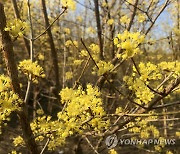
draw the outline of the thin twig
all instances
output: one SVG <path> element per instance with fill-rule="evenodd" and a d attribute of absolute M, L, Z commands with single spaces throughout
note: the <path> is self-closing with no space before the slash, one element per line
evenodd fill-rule
<path fill-rule="evenodd" d="M 85 48 L 93 62 L 97 68 L 98 70 L 99 68 L 92 56 L 89 50 L 85 44 L 82 38 L 81 37 L 81 42 Z"/>
<path fill-rule="evenodd" d="M 168 75 L 169 76 L 165 78 L 162 82 L 156 89 L 157 90 L 167 81 L 168 81 L 171 76 L 172 76 L 174 72 L 172 72 Z"/>
<path fill-rule="evenodd" d="M 74 90 L 82 77 L 89 63 L 90 59 L 90 57 L 89 57 L 85 64 L 81 73 L 77 80 L 76 80 L 74 85 L 73 88 Z"/>
<path fill-rule="evenodd" d="M 163 93 L 159 92 L 156 90 L 155 90 L 149 86 L 149 85 L 144 82 L 144 83 L 148 89 L 149 88 L 152 92 L 159 94 L 159 95 L 163 95 Z M 141 76 L 141 74 L 133 58 L 131 58 L 131 62 L 132 61 L 135 68 L 139 76 Z"/>
<path fill-rule="evenodd" d="M 130 22 L 127 29 L 129 32 L 133 24 L 134 19 L 136 15 L 137 9 L 137 7 L 139 0 L 136 0 L 134 6 L 135 6 L 131 17 Z"/>
<path fill-rule="evenodd" d="M 180 104 L 180 101 L 177 101 L 177 102 L 165 104 L 163 105 L 159 105 L 152 108 L 153 109 L 161 108 L 168 107 L 173 105 L 177 105 Z"/>
<path fill-rule="evenodd" d="M 33 63 L 34 60 L 34 48 L 33 50 L 34 43 L 33 39 L 34 35 L 33 30 L 33 26 L 31 12 L 30 0 L 28 0 L 27 5 L 28 3 L 28 14 L 30 25 L 30 40 L 29 38 L 30 44 L 30 58 Z M 31 88 L 32 88 L 32 80 L 31 82 L 32 77 L 30 73 L 29 76 L 28 81 L 27 88 L 24 100 L 25 104 L 27 104 L 29 100 Z"/>
<path fill-rule="evenodd" d="M 90 146 L 96 154 L 100 154 L 98 152 L 94 147 L 86 136 L 84 137 Z"/>
<path fill-rule="evenodd" d="M 116 91 L 128 100 L 132 103 L 140 107 L 145 109 L 146 108 L 141 105 L 135 102 L 128 97 L 127 97 L 120 91 L 115 87 L 113 87 Z M 87 51 L 90 57 L 94 63 L 98 70 L 100 68 L 98 67 L 90 52 L 86 46 L 82 39 L 81 40 L 81 41 L 83 45 Z M 107 80 L 110 85 L 112 83 L 108 80 L 107 75 L 108 74 L 103 74 L 103 76 L 105 79 L 106 80 Z"/>
<path fill-rule="evenodd" d="M 50 141 L 49 137 L 45 145 L 40 153 L 41 154 L 43 154 L 47 147 Z"/>
<path fill-rule="evenodd" d="M 56 18 L 45 30 L 45 31 L 34 38 L 33 39 L 33 40 L 37 40 L 39 38 L 47 32 L 49 28 L 51 28 L 56 21 L 64 14 L 67 9 L 66 6 L 64 9 Z"/>
<path fill-rule="evenodd" d="M 98 0 L 94 0 L 95 11 L 94 9 L 95 13 L 96 21 L 97 29 L 98 39 L 99 41 L 100 55 L 101 60 L 104 60 L 103 45 L 102 36 L 101 38 L 102 34 L 101 21 L 99 10 L 99 1 Z"/>
<path fill-rule="evenodd" d="M 158 116 L 171 115 L 179 114 L 180 112 L 180 111 L 176 111 L 178 112 L 171 112 L 161 113 L 147 114 L 144 113 L 140 114 L 128 114 L 124 113 L 120 114 L 109 114 L 109 116 L 124 116 L 137 117 L 143 117 L 154 116 Z"/>
<path fill-rule="evenodd" d="M 164 10 L 168 5 L 170 1 L 168 0 L 166 0 L 165 4 L 164 5 L 161 9 L 156 17 L 150 26 L 147 30 L 145 34 L 146 36 L 148 34 L 155 23 L 158 18 Z"/>

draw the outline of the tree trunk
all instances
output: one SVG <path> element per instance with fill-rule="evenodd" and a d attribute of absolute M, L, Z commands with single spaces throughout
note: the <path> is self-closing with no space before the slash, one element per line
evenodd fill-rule
<path fill-rule="evenodd" d="M 14 92 L 18 94 L 23 100 L 22 95 L 19 83 L 18 76 L 18 72 L 17 67 L 15 61 L 13 48 L 13 44 L 8 31 L 4 31 L 4 29 L 6 26 L 6 18 L 4 10 L 4 7 L 2 3 L 0 3 L 0 29 L 2 36 L 2 50 L 4 57 L 7 69 L 8 74 L 11 79 L 12 83 L 12 88 Z M 31 154 L 36 154 L 40 153 L 38 151 L 37 145 L 30 126 L 30 123 L 26 114 L 25 103 L 22 108 L 22 111 L 18 111 L 17 113 L 20 120 L 21 125 L 23 133 L 23 138 L 27 147 Z"/>
<path fill-rule="evenodd" d="M 99 7 L 99 1 L 98 0 L 94 0 L 95 10 L 96 22 L 97 26 L 97 30 L 99 42 L 100 52 L 100 56 L 101 60 L 104 60 L 103 46 L 102 35 L 101 37 L 102 33 L 101 22 L 100 18 Z"/>
<path fill-rule="evenodd" d="M 51 30 L 51 28 L 48 28 L 47 33 L 49 38 L 49 42 L 51 50 L 51 56 L 53 65 L 53 69 L 55 78 L 56 86 L 55 94 L 59 101 L 59 92 L 60 88 L 59 75 L 58 57 L 57 52 L 55 48 L 55 46 Z M 45 24 L 46 28 L 50 25 L 49 22 L 49 21 L 47 13 L 45 0 L 41 0 L 43 13 L 44 15 Z"/>

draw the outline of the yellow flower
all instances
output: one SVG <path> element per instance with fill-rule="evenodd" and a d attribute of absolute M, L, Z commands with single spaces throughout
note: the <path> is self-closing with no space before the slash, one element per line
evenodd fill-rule
<path fill-rule="evenodd" d="M 84 61 L 80 60 L 74 60 L 74 65 L 82 65 L 80 64 Z"/>
<path fill-rule="evenodd" d="M 102 3 L 102 7 L 107 7 L 108 5 L 108 3 L 104 2 Z"/>
<path fill-rule="evenodd" d="M 73 78 L 73 72 L 66 72 L 65 76 L 66 80 L 68 80 Z"/>
<path fill-rule="evenodd" d="M 116 38 L 114 38 L 114 44 L 119 48 L 120 46 L 123 50 L 122 56 L 117 56 L 119 57 L 123 57 L 121 58 L 126 59 L 130 58 L 139 53 L 141 53 L 141 51 L 139 47 L 139 43 L 140 45 L 143 41 L 144 43 L 144 37 L 145 37 L 144 35 L 140 35 L 140 33 L 139 32 L 133 33 L 126 31 L 125 30 L 122 34 L 118 34 Z"/>
<path fill-rule="evenodd" d="M 88 56 L 88 52 L 84 50 L 81 50 L 80 54 L 83 58 L 84 57 Z"/>
<path fill-rule="evenodd" d="M 69 28 L 65 28 L 63 29 L 65 34 L 70 34 L 71 32 Z"/>
<path fill-rule="evenodd" d="M 110 63 L 112 62 L 99 61 L 97 64 L 97 65 L 99 69 L 97 71 L 97 73 L 99 76 L 102 75 L 107 72 L 114 68 L 114 65 Z M 96 70 L 97 68 L 95 67 L 92 69 Z"/>
<path fill-rule="evenodd" d="M 35 112 L 39 115 L 43 115 L 44 113 L 45 112 L 41 109 L 39 109 Z"/>
<path fill-rule="evenodd" d="M 72 45 L 72 41 L 71 40 L 67 40 L 65 43 L 66 48 L 67 47 L 71 47 L 69 46 Z"/>
<path fill-rule="evenodd" d="M 92 53 L 91 54 L 94 60 L 97 61 L 99 60 L 99 54 L 100 50 L 99 45 L 92 43 L 94 44 L 92 44 L 88 47 L 91 49 Z"/>
<path fill-rule="evenodd" d="M 37 77 L 39 77 L 44 78 L 45 76 L 43 69 L 40 65 L 39 67 L 37 60 L 36 62 L 32 62 L 31 60 L 24 60 L 20 62 L 18 68 L 20 70 L 27 76 L 29 77 L 29 74 L 33 75 L 32 76 L 32 81 L 35 83 L 37 83 Z"/>
<path fill-rule="evenodd" d="M 144 22 L 146 18 L 144 14 L 140 14 L 136 17 L 138 17 L 138 21 L 140 22 Z"/>
<path fill-rule="evenodd" d="M 109 150 L 108 154 L 118 154 L 114 149 L 110 149 L 112 150 Z"/>
<path fill-rule="evenodd" d="M 73 45 L 78 48 L 78 42 L 77 41 L 73 41 Z"/>
<path fill-rule="evenodd" d="M 162 150 L 161 146 L 159 145 L 155 145 L 154 147 L 156 151 L 161 152 Z"/>
<path fill-rule="evenodd" d="M 114 45 L 118 45 L 119 41 L 118 38 L 114 38 Z"/>
<path fill-rule="evenodd" d="M 109 19 L 107 22 L 108 25 L 113 25 L 114 21 L 114 19 Z"/>
<path fill-rule="evenodd" d="M 2 124 L 2 122 L 6 120 L 7 121 L 11 120 L 9 118 L 10 114 L 14 111 L 20 111 L 21 109 L 21 107 L 20 107 L 23 102 L 16 93 L 15 94 L 11 87 L 11 82 L 10 78 L 5 76 L 6 75 L 0 75 L 0 124 Z M 0 132 L 1 134 L 1 130 Z"/>
<path fill-rule="evenodd" d="M 38 59 L 43 61 L 44 59 L 44 55 L 40 53 L 38 56 Z"/>
<path fill-rule="evenodd" d="M 23 138 L 20 136 L 17 137 L 13 139 L 15 140 L 13 142 L 15 146 L 23 145 L 24 143 Z"/>
<path fill-rule="evenodd" d="M 123 24 L 128 24 L 130 22 L 130 18 L 129 20 L 128 16 L 125 15 L 120 18 L 120 23 Z"/>
<path fill-rule="evenodd" d="M 180 132 L 176 132 L 176 136 L 180 137 Z"/>
<path fill-rule="evenodd" d="M 95 34 L 96 32 L 94 28 L 92 27 L 88 27 L 87 32 L 90 33 Z"/>
<path fill-rule="evenodd" d="M 14 37 L 21 36 L 19 37 L 23 36 L 24 33 L 28 30 L 28 26 L 27 23 L 22 21 L 23 20 L 17 19 L 13 19 L 13 20 L 7 23 L 7 27 L 3 30 L 8 31 L 9 31 L 13 38 Z"/>
<path fill-rule="evenodd" d="M 14 150 L 10 153 L 12 154 L 16 154 L 18 153 Z"/>
<path fill-rule="evenodd" d="M 75 10 L 76 8 L 76 4 L 74 0 L 61 0 L 61 2 L 63 6 L 68 8 L 72 10 Z"/>
<path fill-rule="evenodd" d="M 117 109 L 116 107 L 116 112 L 115 113 L 117 114 L 122 113 L 123 110 L 122 107 L 118 107 Z"/>
<path fill-rule="evenodd" d="M 169 151 L 167 151 L 166 154 L 173 154 L 173 152 Z"/>
<path fill-rule="evenodd" d="M 82 18 L 83 17 L 79 16 L 75 19 L 77 19 L 77 21 L 81 23 L 82 22 Z"/>

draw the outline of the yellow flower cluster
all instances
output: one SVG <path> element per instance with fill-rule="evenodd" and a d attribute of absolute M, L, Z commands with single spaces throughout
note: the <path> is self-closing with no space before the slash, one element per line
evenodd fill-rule
<path fill-rule="evenodd" d="M 117 47 L 122 49 L 123 51 L 123 53 L 121 54 L 117 54 L 118 59 L 119 58 L 122 57 L 122 59 L 126 59 L 130 58 L 139 53 L 141 53 L 141 51 L 139 47 L 140 44 L 144 42 L 144 40 L 145 36 L 140 34 L 139 32 L 133 33 L 127 31 L 127 30 L 122 33 L 123 34 L 117 34 L 119 35 L 115 38 L 114 39 L 114 43 Z"/>
<path fill-rule="evenodd" d="M 27 23 L 22 21 L 19 19 L 15 19 L 7 23 L 7 28 L 6 26 L 5 31 L 9 31 L 13 38 L 14 37 L 21 36 L 19 37 L 23 36 L 23 34 L 27 31 L 28 27 Z"/>
<path fill-rule="evenodd" d="M 61 135 L 64 133 L 64 127 L 63 123 L 57 120 L 52 121 L 50 116 L 46 116 L 40 115 L 31 123 L 31 128 L 33 132 L 34 136 L 36 136 L 35 140 L 37 141 L 35 142 L 40 142 L 47 141 L 44 139 L 49 138 L 50 140 L 50 141 L 48 145 L 48 149 L 50 150 L 54 150 L 57 146 L 60 146 L 65 143 L 65 139 L 67 139 Z"/>
<path fill-rule="evenodd" d="M 72 31 L 68 28 L 64 28 L 63 31 L 64 29 L 64 33 L 69 35 L 71 32 Z"/>
<path fill-rule="evenodd" d="M 112 149 L 108 151 L 108 154 L 118 154 L 117 151 L 116 151 L 113 149 Z"/>
<path fill-rule="evenodd" d="M 80 24 L 83 20 L 81 16 L 77 16 L 76 19 Z"/>
<path fill-rule="evenodd" d="M 123 112 L 123 108 L 122 107 L 118 107 L 118 109 L 117 107 L 115 113 L 118 114 Z"/>
<path fill-rule="evenodd" d="M 20 136 L 17 137 L 13 139 L 13 144 L 16 146 L 24 145 L 25 144 L 23 138 Z"/>
<path fill-rule="evenodd" d="M 109 19 L 107 22 L 108 25 L 113 25 L 114 23 L 114 19 Z"/>
<path fill-rule="evenodd" d="M 70 126 L 65 128 L 68 130 L 76 130 L 77 132 L 81 132 L 83 128 L 84 130 L 88 128 L 90 129 L 91 127 L 95 129 L 94 130 L 99 132 L 102 129 L 108 126 L 108 121 L 103 121 L 101 117 L 105 115 L 105 112 L 102 106 L 102 101 L 100 97 L 100 93 L 96 87 L 91 87 L 93 86 L 89 84 L 88 83 L 87 88 L 85 92 L 80 86 L 77 90 L 73 90 L 72 88 L 67 88 L 63 89 L 60 93 L 62 104 L 66 103 L 66 107 L 64 112 L 60 112 L 57 117 L 64 120 L 64 123 L 66 123 Z M 84 122 L 88 121 L 87 122 L 87 123 Z"/>
<path fill-rule="evenodd" d="M 46 116 L 40 115 L 39 116 L 32 124 L 31 122 L 31 127 L 35 136 L 37 136 L 36 141 L 42 142 L 47 136 L 50 140 L 50 141 L 48 145 L 48 149 L 53 151 L 56 147 L 60 146 L 65 143 L 66 138 L 74 134 L 75 133 L 84 133 L 87 131 L 94 131 L 94 129 L 97 133 L 105 129 L 109 126 L 109 120 L 103 120 L 102 117 L 105 116 L 105 112 L 102 106 L 102 100 L 100 97 L 100 93 L 97 88 L 92 86 L 93 85 L 88 84 L 86 90 L 83 90 L 81 86 L 77 89 L 67 88 L 63 89 L 60 93 L 61 99 L 61 103 L 65 105 L 64 110 L 58 113 L 57 115 L 58 119 L 53 121 L 50 116 Z"/>
<path fill-rule="evenodd" d="M 153 91 L 152 93 L 148 87 L 147 89 L 147 87 L 144 83 L 140 78 L 137 78 L 133 79 L 133 77 L 126 76 L 122 79 L 125 81 L 131 91 L 132 89 L 133 93 L 134 91 L 136 96 L 135 101 L 139 104 L 144 104 L 144 103 L 146 104 L 150 102 L 154 96 Z"/>
<path fill-rule="evenodd" d="M 134 120 L 136 121 L 135 122 L 131 122 L 127 124 L 127 126 L 129 129 L 128 128 L 129 132 L 131 132 L 137 134 L 136 138 L 139 137 L 137 138 L 146 139 L 151 137 L 156 138 L 158 138 L 156 139 L 160 138 L 160 133 L 158 129 L 153 125 L 149 123 L 149 121 L 154 120 L 158 118 L 157 116 L 150 116 L 146 118 L 141 119 L 143 118 L 139 117 Z M 152 111 L 150 112 L 149 113 L 149 114 L 153 114 L 154 112 Z"/>
<path fill-rule="evenodd" d="M 138 14 L 137 19 L 140 23 L 144 22 L 146 18 L 147 17 L 143 14 Z"/>
<path fill-rule="evenodd" d="M 130 20 L 130 18 L 126 15 L 122 16 L 120 19 L 120 23 L 123 24 L 129 24 Z"/>
<path fill-rule="evenodd" d="M 97 65 L 99 69 L 98 68 L 98 71 L 96 67 L 93 68 L 94 71 L 97 71 L 98 76 L 100 76 L 107 72 L 108 72 L 114 68 L 114 65 L 110 62 L 100 61 L 96 63 L 98 64 Z"/>
<path fill-rule="evenodd" d="M 99 59 L 99 54 L 100 52 L 99 45 L 93 43 L 93 45 L 92 43 L 89 47 L 92 52 L 91 53 L 92 56 L 95 61 L 98 61 Z"/>
<path fill-rule="evenodd" d="M 102 2 L 102 7 L 107 7 L 108 5 L 108 3 L 104 2 Z"/>
<path fill-rule="evenodd" d="M 173 152 L 172 152 L 168 150 L 167 152 L 166 150 L 166 154 L 173 154 Z"/>
<path fill-rule="evenodd" d="M 6 91 L 10 88 L 11 84 L 11 82 L 10 78 L 3 75 L 0 75 L 0 92 Z"/>
<path fill-rule="evenodd" d="M 154 149 L 159 152 L 160 152 L 165 145 L 164 138 L 160 136 L 160 133 L 158 129 L 148 121 L 154 120 L 159 118 L 156 116 L 151 116 L 151 114 L 154 114 L 154 111 L 151 111 L 149 112 L 150 116 L 146 118 L 139 117 L 135 119 L 135 122 L 131 122 L 127 124 L 127 125 L 129 132 L 135 133 L 137 135 L 131 138 L 134 139 L 139 139 L 137 138 L 143 139 L 154 138 L 159 140 L 160 142 L 159 144 L 154 146 Z M 142 143 L 138 146 L 142 146 L 141 147 L 143 146 L 143 142 L 140 142 Z"/>
<path fill-rule="evenodd" d="M 66 72 L 65 76 L 66 80 L 69 80 L 73 78 L 73 72 Z"/>
<path fill-rule="evenodd" d="M 78 47 L 78 42 L 76 41 L 67 40 L 65 43 L 65 46 L 68 47 L 73 46 Z"/>
<path fill-rule="evenodd" d="M 23 102 L 19 97 L 19 96 L 12 91 L 11 86 L 11 82 L 10 78 L 3 75 L 0 75 L 0 124 L 5 120 L 9 120 L 8 117 L 11 113 L 12 112 L 18 110 L 22 109 L 20 107 L 20 106 Z"/>
<path fill-rule="evenodd" d="M 150 63 L 151 62 L 145 63 L 141 62 L 138 66 L 139 72 L 140 72 L 140 76 L 135 67 L 133 67 L 133 73 L 131 77 L 127 76 L 124 77 L 124 81 L 126 82 L 129 87 L 129 89 L 135 92 L 136 97 L 135 101 L 140 104 L 142 104 L 142 102 L 146 104 L 152 100 L 153 97 L 154 99 L 154 94 L 147 86 L 150 82 L 154 80 L 155 81 L 159 81 L 163 77 L 159 67 L 157 65 Z"/>
<path fill-rule="evenodd" d="M 162 74 L 161 74 L 159 69 L 157 65 L 153 64 L 150 62 L 146 63 L 146 64 L 142 62 L 140 62 L 139 67 L 139 69 L 141 74 L 140 79 L 146 83 L 146 84 L 150 83 L 147 81 L 152 80 L 158 80 L 162 78 Z M 137 75 L 137 71 L 135 68 L 136 67 L 133 67 L 133 71 L 136 72 L 136 73 L 132 74 L 134 75 Z"/>
<path fill-rule="evenodd" d="M 173 72 L 173 75 L 171 75 L 175 78 L 179 76 L 180 76 L 180 62 L 179 61 L 167 62 L 164 61 L 160 63 L 159 62 L 158 66 L 164 73 L 164 71 L 167 72 Z"/>
<path fill-rule="evenodd" d="M 175 27 L 174 26 L 173 31 L 176 36 L 180 36 L 180 29 L 179 29 Z"/>
<path fill-rule="evenodd" d="M 96 30 L 92 27 L 88 27 L 87 30 L 88 33 L 95 34 L 96 32 Z"/>
<path fill-rule="evenodd" d="M 180 137 L 180 132 L 176 132 L 176 136 Z"/>
<path fill-rule="evenodd" d="M 98 45 L 93 43 L 93 44 L 90 45 L 89 48 L 91 51 L 91 55 L 93 59 L 96 63 L 98 67 L 98 68 L 95 66 L 94 65 L 93 72 L 91 73 L 96 74 L 96 71 L 99 76 L 102 75 L 107 72 L 114 68 L 114 66 L 111 62 L 107 62 L 102 60 L 101 61 L 99 56 L 100 50 Z M 84 57 L 88 56 L 88 52 L 84 50 L 82 50 L 80 54 L 81 54 L 82 57 Z"/>
<path fill-rule="evenodd" d="M 146 86 L 150 84 L 152 85 L 150 86 L 155 88 L 162 82 L 161 80 L 166 76 L 170 75 L 171 72 L 172 74 L 171 80 L 173 76 L 173 78 L 177 78 L 180 74 L 180 62 L 177 61 L 173 62 L 162 62 L 156 65 L 149 62 L 147 63 L 140 62 L 140 63 L 138 66 L 139 73 L 134 66 L 133 68 L 133 72 L 132 76 L 125 76 L 123 79 L 128 86 L 131 91 L 135 92 L 136 97 L 135 101 L 140 104 L 144 103 L 146 104 L 152 100 L 153 97 L 154 99 L 154 93 Z"/>
<path fill-rule="evenodd" d="M 75 66 L 81 65 L 83 61 L 84 60 L 82 60 L 76 59 L 78 60 L 74 60 L 73 63 Z"/>
<path fill-rule="evenodd" d="M 63 6 L 68 8 L 72 10 L 75 10 L 76 8 L 76 4 L 74 0 L 62 0 L 61 2 Z"/>
<path fill-rule="evenodd" d="M 44 78 L 45 76 L 43 69 L 40 65 L 39 67 L 37 60 L 36 62 L 32 62 L 31 60 L 24 60 L 20 62 L 18 68 L 20 70 L 26 75 L 29 77 L 29 75 L 31 75 L 32 81 L 35 83 L 39 82 L 37 81 L 37 77 L 39 77 Z"/>
<path fill-rule="evenodd" d="M 45 59 L 44 55 L 40 53 L 38 56 L 38 58 L 41 62 L 42 61 Z"/>
<path fill-rule="evenodd" d="M 150 137 L 150 133 L 151 131 L 154 138 L 160 137 L 159 136 L 159 132 L 157 128 L 153 125 L 151 125 L 148 127 L 143 129 L 140 133 L 141 138 L 149 138 Z"/>

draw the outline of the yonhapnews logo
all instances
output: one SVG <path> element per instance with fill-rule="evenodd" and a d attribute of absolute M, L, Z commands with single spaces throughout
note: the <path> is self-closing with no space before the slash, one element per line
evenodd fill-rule
<path fill-rule="evenodd" d="M 113 135 L 107 137 L 105 141 L 106 144 L 109 150 L 110 149 L 116 147 L 118 143 L 118 139 L 116 135 L 117 134 L 113 134 Z"/>
<path fill-rule="evenodd" d="M 150 139 L 152 138 L 146 139 L 117 139 L 119 138 L 115 135 L 117 134 L 113 134 L 113 135 L 107 137 L 105 141 L 106 146 L 107 144 L 108 149 L 111 149 L 117 146 L 118 145 L 140 145 L 138 144 L 148 145 L 152 144 L 157 145 L 163 144 L 168 145 L 175 145 L 176 143 L 176 139 L 167 139 L 163 138 L 155 139 L 156 138 Z"/>

